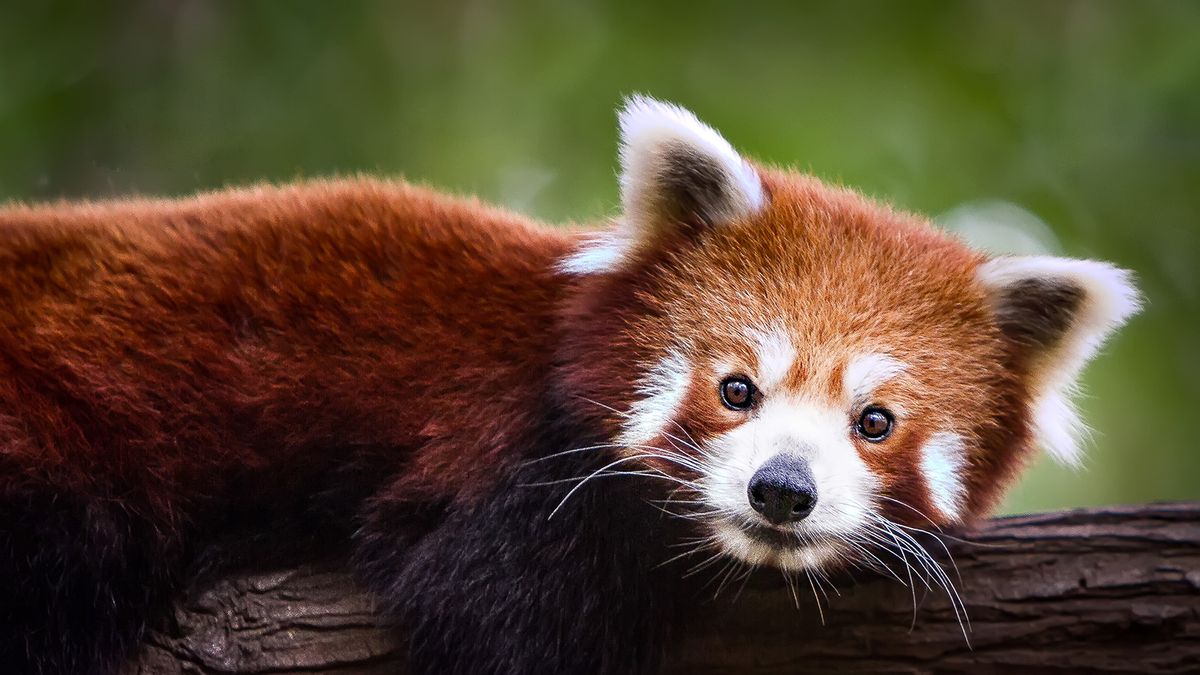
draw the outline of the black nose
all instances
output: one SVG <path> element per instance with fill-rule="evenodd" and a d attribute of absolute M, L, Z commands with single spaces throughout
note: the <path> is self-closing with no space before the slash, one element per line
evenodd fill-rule
<path fill-rule="evenodd" d="M 768 461 L 752 476 L 748 486 L 748 495 L 751 506 L 773 524 L 779 524 L 801 521 L 813 511 L 817 502 L 816 486 L 807 462 L 799 456 L 790 454 L 780 454 Z"/>

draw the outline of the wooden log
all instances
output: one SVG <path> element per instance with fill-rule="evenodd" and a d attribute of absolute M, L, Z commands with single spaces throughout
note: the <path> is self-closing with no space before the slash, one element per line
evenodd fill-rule
<path fill-rule="evenodd" d="M 945 539 L 958 574 L 945 553 L 939 555 L 961 595 L 970 626 L 961 627 L 946 592 L 909 578 L 895 557 L 887 561 L 904 583 L 865 571 L 832 581 L 824 596 L 801 577 L 796 601 L 779 572 L 757 571 L 739 588 L 731 583 L 693 618 L 667 662 L 669 673 L 740 673 L 763 674 L 847 672 L 913 673 L 1070 672 L 1088 671 L 1173 673 L 1200 672 L 1200 502 L 1081 510 L 993 519 Z M 374 613 L 371 601 L 341 572 L 323 568 L 302 568 L 227 578 L 191 596 L 178 606 L 171 626 L 151 636 L 131 673 L 394 673 L 402 667 L 403 647 L 396 631 Z M 941 547 L 925 536 L 926 547 L 937 553 Z"/>

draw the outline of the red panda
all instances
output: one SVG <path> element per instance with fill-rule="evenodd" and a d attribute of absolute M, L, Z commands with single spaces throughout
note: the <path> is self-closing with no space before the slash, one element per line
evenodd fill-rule
<path fill-rule="evenodd" d="M 936 230 L 928 222 L 807 176 L 751 163 L 688 111 L 636 96 L 621 110 L 621 213 L 608 228 L 581 232 L 552 228 L 490 206 L 400 183 L 362 178 L 232 190 L 183 199 L 9 206 L 0 211 L 0 663 L 16 673 L 115 673 L 178 594 L 211 571 L 304 555 L 342 555 L 407 636 L 413 673 L 654 673 L 680 616 L 695 607 L 695 578 L 682 572 L 711 555 L 798 572 L 865 564 L 900 526 L 955 523 L 989 512 L 1038 445 L 1073 463 L 1080 425 L 1068 399 L 1080 369 L 1140 302 L 1129 273 L 1101 262 L 1043 257 L 989 257 Z"/>

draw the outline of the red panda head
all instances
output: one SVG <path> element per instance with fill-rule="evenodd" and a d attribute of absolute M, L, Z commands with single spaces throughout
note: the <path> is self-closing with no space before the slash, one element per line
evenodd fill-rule
<path fill-rule="evenodd" d="M 577 279 L 578 294 L 569 314 L 563 383 L 579 414 L 604 427 L 624 458 L 664 479 L 675 508 L 687 508 L 714 545 L 745 561 L 798 569 L 848 558 L 884 533 L 883 521 L 923 525 L 957 522 L 992 509 L 1035 445 L 1044 447 L 1064 462 L 1076 462 L 1080 425 L 1067 398 L 1079 373 L 1107 336 L 1135 311 L 1139 302 L 1128 273 L 1105 263 L 1045 257 L 991 259 L 933 228 L 928 222 L 794 172 L 763 168 L 745 161 L 723 138 L 682 108 L 634 97 L 621 112 L 622 214 L 614 228 L 584 242 L 559 268 Z"/>

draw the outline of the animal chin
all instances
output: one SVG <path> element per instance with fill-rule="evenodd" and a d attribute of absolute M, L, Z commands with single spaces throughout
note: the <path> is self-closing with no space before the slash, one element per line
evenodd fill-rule
<path fill-rule="evenodd" d="M 836 541 L 826 537 L 814 537 L 757 524 L 743 524 L 721 523 L 715 527 L 714 537 L 728 554 L 753 565 L 773 566 L 788 570 L 796 570 L 825 567 L 842 557 L 841 548 Z"/>

